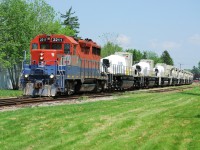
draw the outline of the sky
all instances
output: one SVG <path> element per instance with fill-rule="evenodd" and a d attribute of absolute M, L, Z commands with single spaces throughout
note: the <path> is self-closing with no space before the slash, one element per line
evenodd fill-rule
<path fill-rule="evenodd" d="M 79 35 L 83 38 L 89 38 L 96 42 L 102 46 L 106 43 L 106 38 L 120 45 L 125 50 L 129 48 L 136 49 L 143 51 L 152 51 L 156 53 L 160 56 L 164 50 L 167 50 L 174 61 L 174 65 L 183 69 L 192 69 L 193 66 L 197 66 L 200 59 L 200 0 L 122 0 L 101 0 L 97 1 L 93 0 L 46 0 L 47 3 L 53 7 L 55 11 L 64 14 L 72 5 L 72 9 L 78 17 L 80 25 L 79 31 L 80 31 Z"/>

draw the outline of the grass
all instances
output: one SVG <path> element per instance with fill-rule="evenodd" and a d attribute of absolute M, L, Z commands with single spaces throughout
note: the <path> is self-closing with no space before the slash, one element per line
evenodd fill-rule
<path fill-rule="evenodd" d="M 22 96 L 22 91 L 20 90 L 0 90 L 0 98 L 13 97 Z"/>
<path fill-rule="evenodd" d="M 27 108 L 14 111 L 4 112 L 0 112 L 0 149 L 17 150 L 35 149 L 36 150 L 50 149 L 54 150 L 61 149 L 109 149 L 168 149 L 192 149 L 200 149 L 200 88 L 196 87 L 194 89 L 177 93 L 162 93 L 158 94 L 154 93 L 127 94 L 126 96 L 119 97 L 115 100 L 107 101 L 101 101 L 88 103 L 67 105 L 48 107 L 43 107 Z"/>

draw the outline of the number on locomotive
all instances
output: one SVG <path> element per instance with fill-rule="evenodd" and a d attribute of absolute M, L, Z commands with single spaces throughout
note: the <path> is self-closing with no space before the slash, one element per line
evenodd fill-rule
<path fill-rule="evenodd" d="M 62 42 L 64 40 L 61 38 L 52 38 L 52 42 Z"/>
<path fill-rule="evenodd" d="M 46 42 L 47 40 L 47 38 L 39 38 L 39 41 L 42 42 Z"/>

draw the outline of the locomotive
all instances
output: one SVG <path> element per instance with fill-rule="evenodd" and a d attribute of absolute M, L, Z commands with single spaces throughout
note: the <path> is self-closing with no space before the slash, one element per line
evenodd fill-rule
<path fill-rule="evenodd" d="M 26 61 L 23 63 L 23 67 L 21 81 L 21 85 L 25 95 L 38 96 L 55 96 L 59 94 L 65 94 L 70 95 L 76 92 L 96 91 L 100 91 L 104 88 L 107 81 L 107 76 L 101 74 L 100 69 L 100 58 L 101 49 L 99 45 L 98 45 L 90 39 L 77 39 L 68 36 L 55 34 L 51 35 L 42 34 L 37 36 L 31 41 L 30 48 L 30 64 L 27 64 Z"/>
<path fill-rule="evenodd" d="M 108 90 L 112 91 L 115 90 L 126 90 L 140 88 L 158 87 L 191 84 L 193 79 L 193 74 L 184 70 L 181 70 L 173 66 L 163 64 L 157 64 L 154 66 L 153 60 L 143 59 L 139 62 L 133 65 L 132 60 L 132 54 L 125 52 L 119 52 L 101 59 L 101 47 L 96 43 L 90 39 L 78 39 L 68 36 L 55 34 L 51 35 L 42 34 L 37 36 L 31 41 L 30 48 L 30 63 L 23 61 L 23 66 L 21 80 L 21 84 L 24 95 L 35 96 L 45 96 L 68 95 L 81 92 L 98 92 Z"/>

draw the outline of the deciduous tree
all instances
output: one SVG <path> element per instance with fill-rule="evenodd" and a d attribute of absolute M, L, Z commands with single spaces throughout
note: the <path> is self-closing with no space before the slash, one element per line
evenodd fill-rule
<path fill-rule="evenodd" d="M 127 49 L 126 52 L 129 52 L 133 54 L 133 61 L 134 63 L 138 62 L 142 59 L 143 55 L 143 54 L 140 50 L 134 49 Z"/>
<path fill-rule="evenodd" d="M 22 64 L 23 56 L 23 51 L 29 49 L 29 44 L 31 39 L 38 34 L 47 33 L 57 32 L 60 26 L 58 21 L 55 21 L 56 14 L 52 7 L 47 4 L 44 0 L 34 0 L 30 1 L 22 0 L 2 0 L 0 3 L 0 61 L 3 67 L 8 69 L 9 75 L 12 83 L 13 89 L 19 89 L 19 78 Z"/>
<path fill-rule="evenodd" d="M 156 53 L 152 51 L 146 51 L 146 55 L 145 53 L 146 57 L 146 59 L 150 59 L 154 61 L 154 64 L 161 63 L 161 60 L 157 53 Z"/>
<path fill-rule="evenodd" d="M 101 56 L 104 57 L 114 54 L 116 52 L 122 52 L 123 51 L 122 47 L 121 47 L 118 45 L 111 42 L 106 43 L 102 48 L 101 51 Z"/>

